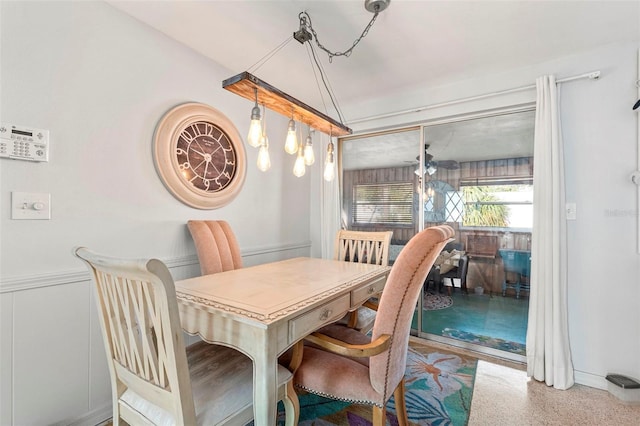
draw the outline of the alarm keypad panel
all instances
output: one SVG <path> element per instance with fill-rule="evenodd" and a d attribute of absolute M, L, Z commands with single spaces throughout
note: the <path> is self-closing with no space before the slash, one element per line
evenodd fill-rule
<path fill-rule="evenodd" d="M 6 123 L 0 124 L 0 158 L 7 158 L 30 161 L 41 162 L 47 162 L 49 158 L 49 131 L 44 129 L 40 129 Z"/>

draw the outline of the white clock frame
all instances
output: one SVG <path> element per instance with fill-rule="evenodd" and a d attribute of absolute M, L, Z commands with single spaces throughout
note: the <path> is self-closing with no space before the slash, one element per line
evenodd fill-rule
<path fill-rule="evenodd" d="M 186 103 L 174 107 L 163 116 L 156 127 L 153 146 L 155 167 L 165 186 L 174 197 L 185 204 L 198 209 L 216 209 L 224 206 L 231 202 L 239 193 L 243 186 L 246 176 L 246 154 L 243 141 L 236 127 L 223 113 L 212 107 L 201 103 Z M 182 176 L 176 155 L 178 139 L 183 131 L 194 123 L 203 121 L 208 122 L 220 129 L 227 136 L 235 151 L 236 157 L 236 167 L 231 182 L 219 191 L 207 191 L 199 189 L 192 185 Z"/>

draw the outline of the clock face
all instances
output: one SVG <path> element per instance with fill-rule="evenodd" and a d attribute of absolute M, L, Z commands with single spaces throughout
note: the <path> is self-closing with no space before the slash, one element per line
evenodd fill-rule
<path fill-rule="evenodd" d="M 224 190 L 233 180 L 235 175 L 237 158 L 236 151 L 227 134 L 212 122 L 202 121 L 197 121 L 184 129 L 178 138 L 176 150 L 176 158 L 183 178 L 197 189 L 207 192 L 216 192 Z"/>
<path fill-rule="evenodd" d="M 244 183 L 246 172 L 246 158 L 241 136 L 231 121 L 219 111 L 207 105 L 196 103 L 189 103 L 175 107 L 164 115 L 157 126 L 154 138 L 154 159 L 159 176 L 167 188 L 177 199 L 190 206 L 202 209 L 214 209 L 226 205 L 238 194 Z"/>

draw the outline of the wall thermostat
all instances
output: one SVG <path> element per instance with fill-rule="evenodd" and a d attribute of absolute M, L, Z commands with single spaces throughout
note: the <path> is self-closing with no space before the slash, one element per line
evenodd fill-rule
<path fill-rule="evenodd" d="M 40 129 L 5 123 L 0 124 L 0 158 L 7 158 L 39 162 L 47 162 L 49 157 L 49 131 L 44 129 Z"/>

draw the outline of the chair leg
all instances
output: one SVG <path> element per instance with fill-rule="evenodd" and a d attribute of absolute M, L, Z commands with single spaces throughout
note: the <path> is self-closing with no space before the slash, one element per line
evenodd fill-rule
<path fill-rule="evenodd" d="M 349 317 L 347 326 L 350 328 L 354 328 L 355 329 L 358 322 L 358 310 L 356 310 L 354 311 L 349 313 Z"/>
<path fill-rule="evenodd" d="M 375 426 L 385 426 L 386 424 L 386 410 L 383 406 L 382 408 L 374 405 L 373 408 L 372 425 Z"/>
<path fill-rule="evenodd" d="M 395 389 L 394 394 L 396 410 L 397 417 L 399 426 L 408 426 L 408 416 L 406 408 L 405 393 L 405 388 L 404 377 Z"/>
<path fill-rule="evenodd" d="M 290 380 L 287 384 L 285 397 L 282 399 L 285 409 L 285 426 L 296 426 L 298 423 L 300 410 L 299 401 L 293 385 L 293 380 Z"/>

